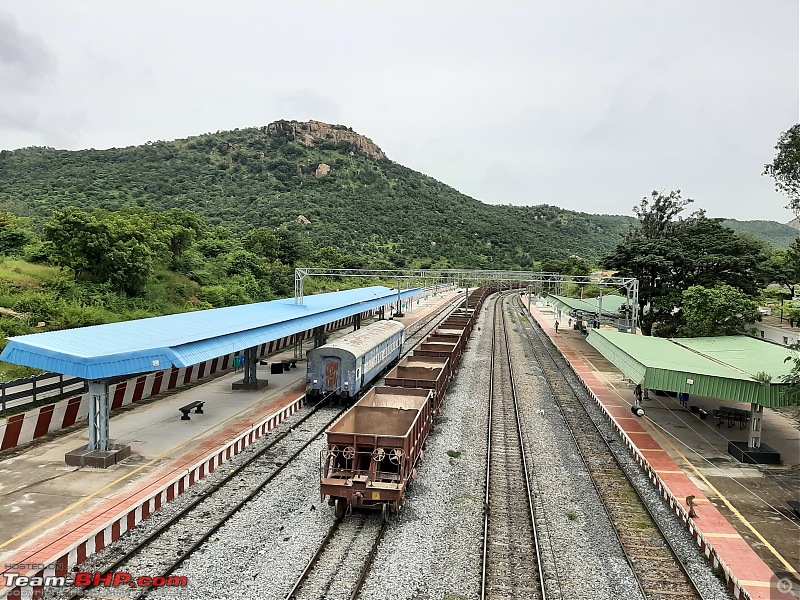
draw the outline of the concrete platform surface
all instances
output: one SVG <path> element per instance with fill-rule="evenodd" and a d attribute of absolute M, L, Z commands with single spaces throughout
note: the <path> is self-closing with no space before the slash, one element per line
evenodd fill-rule
<path fill-rule="evenodd" d="M 634 386 L 577 331 L 563 326 L 568 320 L 561 318 L 558 335 L 554 330 L 554 309 L 541 303 L 534 303 L 532 314 L 608 411 L 639 448 L 660 478 L 681 501 L 691 494 L 698 497 L 697 518 L 690 523 L 703 534 L 753 599 L 774 599 L 778 580 L 784 577 L 792 582 L 794 590 L 800 590 L 800 520 L 790 512 L 787 501 L 800 499 L 800 426 L 785 411 L 765 409 L 762 424 L 762 440 L 781 453 L 782 465 L 745 465 L 735 460 L 727 451 L 729 441 L 748 441 L 748 430 L 723 423 L 718 427 L 712 411 L 721 405 L 749 409 L 749 405 L 693 396 L 687 404 L 698 406 L 709 413 L 705 420 L 680 403 L 678 399 L 649 392 L 649 399 L 642 402 L 647 414 L 643 419 L 631 419 L 630 408 L 634 401 Z"/>

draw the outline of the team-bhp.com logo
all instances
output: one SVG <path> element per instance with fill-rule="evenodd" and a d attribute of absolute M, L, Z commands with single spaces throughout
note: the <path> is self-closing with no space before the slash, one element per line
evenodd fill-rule
<path fill-rule="evenodd" d="M 69 576 L 63 577 L 52 576 L 40 577 L 23 576 L 12 573 L 5 573 L 5 586 L 10 589 L 17 588 L 64 587 L 103 587 L 114 588 L 118 587 L 145 588 L 154 587 L 158 588 L 165 587 L 187 587 L 187 578 L 180 576 L 171 576 L 167 577 L 159 576 L 152 577 L 148 576 L 133 577 L 130 573 L 123 572 L 109 573 L 100 573 L 78 572 Z M 18 597 L 25 592 L 17 592 Z"/>

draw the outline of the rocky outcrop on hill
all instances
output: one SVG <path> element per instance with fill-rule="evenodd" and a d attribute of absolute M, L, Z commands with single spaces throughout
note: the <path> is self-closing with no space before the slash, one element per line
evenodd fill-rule
<path fill-rule="evenodd" d="M 797 230 L 800 230 L 800 217 L 798 217 L 787 223 L 787 225 Z"/>
<path fill-rule="evenodd" d="M 313 120 L 306 122 L 280 120 L 263 127 L 262 131 L 270 135 L 290 134 L 298 142 L 308 147 L 327 144 L 334 145 L 344 142 L 348 143 L 355 149 L 377 160 L 382 160 L 387 157 L 378 146 L 368 138 L 355 132 L 350 128 L 340 125 L 332 125 Z"/>
<path fill-rule="evenodd" d="M 331 172 L 331 167 L 324 163 L 320 163 L 315 172 L 315 176 L 317 179 L 321 179 L 327 176 Z"/>

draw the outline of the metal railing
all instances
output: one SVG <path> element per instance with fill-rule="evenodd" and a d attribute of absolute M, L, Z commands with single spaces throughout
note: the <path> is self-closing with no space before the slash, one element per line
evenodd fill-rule
<path fill-rule="evenodd" d="M 86 381 L 82 379 L 53 373 L 46 373 L 37 376 L 0 383 L 0 410 L 4 411 L 11 408 L 18 408 L 30 404 L 34 404 L 40 400 L 52 398 L 60 400 L 68 396 L 84 394 L 88 389 Z"/>

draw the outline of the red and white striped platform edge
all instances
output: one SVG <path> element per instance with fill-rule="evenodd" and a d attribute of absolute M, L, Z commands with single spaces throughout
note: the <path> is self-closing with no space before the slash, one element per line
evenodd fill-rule
<path fill-rule="evenodd" d="M 221 431 L 192 451 L 178 458 L 138 485 L 135 491 L 111 498 L 61 526 L 55 531 L 47 533 L 4 560 L 5 565 L 49 565 L 44 569 L 10 569 L 2 571 L 35 577 L 66 576 L 74 565 L 81 564 L 91 555 L 102 550 L 156 511 L 255 442 L 301 408 L 305 398 L 295 392 L 282 397 L 257 413 L 248 415 Z M 0 598 L 39 598 L 42 589 L 30 587 L 0 588 Z"/>
<path fill-rule="evenodd" d="M 88 419 L 89 405 L 88 393 L 75 397 L 35 408 L 23 413 L 0 420 L 0 452 L 4 451 Z M 152 373 L 118 383 L 109 386 L 109 395 L 112 400 L 112 411 L 158 394 L 164 391 L 175 389 L 195 382 L 199 379 L 224 372 L 233 368 L 233 353 L 184 368 L 176 368 Z M 289 336 L 261 345 L 259 352 L 260 356 L 268 355 L 292 345 L 296 336 Z M 352 317 L 332 322 L 326 326 L 326 331 L 337 329 L 352 323 Z M 311 338 L 313 331 L 309 330 L 300 334 L 304 340 Z"/>
<path fill-rule="evenodd" d="M 659 444 L 639 423 L 630 411 L 630 405 L 626 404 L 598 377 L 597 372 L 583 357 L 555 334 L 553 326 L 536 310 L 532 310 L 532 315 L 548 335 L 622 439 L 632 455 L 671 508 L 684 524 L 713 568 L 724 573 L 729 592 L 738 600 L 770 600 L 778 582 L 777 576 L 741 536 Z M 694 494 L 698 517 L 691 519 L 679 498 L 684 498 Z"/>

